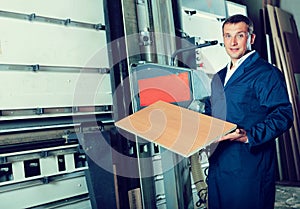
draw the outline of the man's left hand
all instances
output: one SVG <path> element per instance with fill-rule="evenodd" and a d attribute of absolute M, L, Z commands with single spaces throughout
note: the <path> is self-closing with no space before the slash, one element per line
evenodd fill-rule
<path fill-rule="evenodd" d="M 246 134 L 246 131 L 243 129 L 236 129 L 235 131 L 226 135 L 222 137 L 218 140 L 215 142 L 225 141 L 223 140 L 237 141 L 241 142 L 246 143 L 248 142 L 248 138 Z"/>

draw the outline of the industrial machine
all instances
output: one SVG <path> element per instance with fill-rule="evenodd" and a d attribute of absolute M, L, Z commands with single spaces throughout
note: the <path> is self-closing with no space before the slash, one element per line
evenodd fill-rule
<path fill-rule="evenodd" d="M 0 14 L 0 80 L 2 86 L 0 93 L 0 191 L 1 208 L 19 209 L 24 208 L 45 208 L 148 209 L 205 208 L 205 177 L 202 172 L 207 168 L 206 153 L 199 153 L 191 159 L 185 159 L 154 144 L 146 143 L 141 139 L 128 133 L 122 133 L 114 127 L 114 122 L 154 102 L 149 98 L 160 91 L 141 92 L 140 85 L 145 85 L 146 80 L 156 84 L 163 82 L 174 82 L 174 77 L 188 78 L 188 91 L 184 94 L 176 88 L 168 101 L 198 111 L 202 110 L 202 99 L 209 95 L 209 77 L 227 61 L 221 45 L 221 23 L 226 14 L 225 0 L 202 5 L 194 1 L 161 0 L 157 1 L 143 0 L 63 1 L 55 0 L 39 2 L 34 0 L 28 1 L 13 0 L 1 3 Z M 216 54 L 219 60 L 213 59 Z"/>

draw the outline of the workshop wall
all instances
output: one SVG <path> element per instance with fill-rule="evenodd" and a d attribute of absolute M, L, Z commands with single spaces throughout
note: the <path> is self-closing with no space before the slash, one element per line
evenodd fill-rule
<path fill-rule="evenodd" d="M 41 1 L 35 0 L 30 0 L 25 2 L 20 0 L 14 0 L 10 1 L 1 1 L 0 22 L 0 52 L 1 82 L 5 86 L 1 89 L 0 110 L 32 108 L 70 107 L 74 105 L 79 106 L 107 105 L 112 103 L 111 98 L 110 81 L 109 74 L 104 70 L 104 73 L 100 72 L 108 67 L 108 59 L 106 45 L 106 35 L 104 23 L 104 18 L 103 5 L 102 1 L 93 0 L 89 1 L 78 1 L 68 0 L 64 1 L 54 0 Z M 81 97 L 81 101 L 77 102 L 75 96 Z M 83 72 L 93 72 L 88 74 Z M 88 96 L 91 100 L 87 101 Z M 79 90 L 83 88 L 86 90 Z"/>
<path fill-rule="evenodd" d="M 22 208 L 46 208 L 50 207 L 91 208 L 90 193 L 85 175 L 89 170 L 86 161 L 86 157 L 80 148 L 77 136 L 79 129 L 75 119 L 84 118 L 87 122 L 90 115 L 93 121 L 97 117 L 102 119 L 111 114 L 112 100 L 110 78 L 106 45 L 106 34 L 104 22 L 103 0 L 63 0 L 25 0 L 0 0 L 0 100 L 0 190 L 1 208 L 17 209 Z"/>

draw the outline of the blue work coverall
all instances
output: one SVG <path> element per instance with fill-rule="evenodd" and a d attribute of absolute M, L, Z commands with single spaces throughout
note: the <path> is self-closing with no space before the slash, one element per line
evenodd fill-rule
<path fill-rule="evenodd" d="M 288 96 L 285 81 L 283 75 L 278 69 L 261 58 L 257 52 L 254 52 L 238 67 L 224 87 L 224 80 L 226 75 L 227 67 L 215 74 L 211 82 L 212 92 L 210 98 L 207 103 L 205 109 L 206 114 L 237 124 L 239 128 L 245 129 L 247 133 L 248 143 L 229 141 L 225 141 L 215 144 L 216 148 L 211 150 L 211 155 L 209 159 L 208 190 L 208 205 L 209 209 L 273 209 L 275 198 L 275 175 L 276 161 L 275 138 L 279 136 L 291 127 L 293 120 L 293 111 Z"/>

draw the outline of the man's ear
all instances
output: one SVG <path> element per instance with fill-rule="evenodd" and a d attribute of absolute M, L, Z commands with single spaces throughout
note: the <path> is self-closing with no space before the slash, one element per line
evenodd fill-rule
<path fill-rule="evenodd" d="M 253 44 L 255 40 L 256 35 L 254 34 L 249 35 L 251 36 L 250 39 L 250 44 Z"/>

